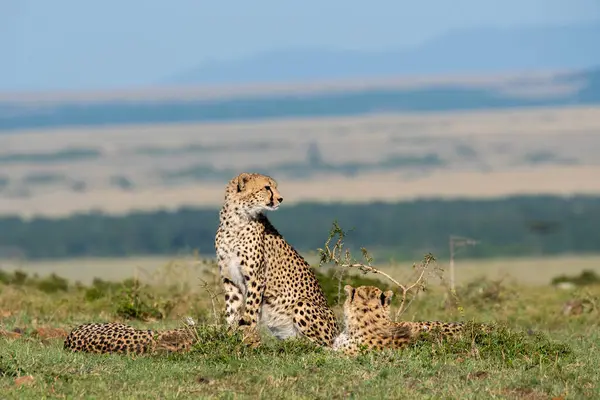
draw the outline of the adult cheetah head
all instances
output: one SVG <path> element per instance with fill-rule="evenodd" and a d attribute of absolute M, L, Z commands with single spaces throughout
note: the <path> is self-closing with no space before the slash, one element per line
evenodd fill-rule
<path fill-rule="evenodd" d="M 344 305 L 344 315 L 346 319 L 359 317 L 367 315 L 378 316 L 385 319 L 389 318 L 389 308 L 393 294 L 393 290 L 383 291 L 374 286 L 362 286 L 355 288 L 347 284 L 344 288 L 346 295 L 346 299 Z"/>
<path fill-rule="evenodd" d="M 234 203 L 240 213 L 254 217 L 268 210 L 273 211 L 278 209 L 283 199 L 277 188 L 277 182 L 272 178 L 268 176 L 256 173 L 246 173 L 244 172 L 232 179 L 227 186 L 225 198 L 225 203 Z"/>

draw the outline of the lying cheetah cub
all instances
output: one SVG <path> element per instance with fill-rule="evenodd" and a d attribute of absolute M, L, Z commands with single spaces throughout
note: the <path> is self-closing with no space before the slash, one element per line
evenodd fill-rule
<path fill-rule="evenodd" d="M 231 329 L 240 328 L 244 334 L 244 342 L 256 346 L 260 341 L 256 331 L 259 322 L 263 323 L 279 340 L 301 335 L 320 345 L 330 346 L 338 332 L 335 316 L 328 304 L 318 281 L 310 266 L 294 248 L 290 245 L 267 219 L 265 212 L 277 210 L 283 199 L 277 188 L 277 182 L 271 177 L 255 173 L 242 173 L 229 182 L 225 191 L 224 204 L 220 212 L 220 222 L 216 235 L 215 244 L 218 264 L 225 295 L 226 319 Z"/>
<path fill-rule="evenodd" d="M 76 352 L 103 353 L 142 354 L 161 352 L 184 352 L 190 350 L 196 339 L 194 328 L 181 328 L 161 331 L 145 330 L 137 329 L 131 326 L 119 323 L 90 323 L 77 326 L 71 331 L 64 341 L 64 349 Z"/>
<path fill-rule="evenodd" d="M 404 347 L 418 337 L 420 333 L 435 330 L 439 330 L 444 337 L 456 337 L 462 333 L 465 324 L 457 322 L 420 321 L 414 322 L 407 321 L 397 322 L 392 321 L 389 314 L 389 308 L 393 294 L 391 290 L 383 292 L 379 288 L 372 286 L 362 286 L 354 289 L 351 285 L 346 285 L 344 289 L 346 296 L 344 307 L 345 330 L 337 337 L 333 345 L 334 350 L 341 351 L 349 355 L 354 355 L 362 348 L 369 350 L 381 350 L 385 348 L 391 348 L 395 349 Z M 488 331 L 490 327 L 482 326 L 484 331 Z"/>
<path fill-rule="evenodd" d="M 346 296 L 344 310 L 345 330 L 334 340 L 333 350 L 342 352 L 348 355 L 355 355 L 363 348 L 367 350 L 381 350 L 385 348 L 403 348 L 412 338 L 412 332 L 406 325 L 395 323 L 389 318 L 389 304 L 393 291 L 383 292 L 375 286 L 362 286 L 355 289 L 350 285 L 346 285 L 344 289 Z"/>

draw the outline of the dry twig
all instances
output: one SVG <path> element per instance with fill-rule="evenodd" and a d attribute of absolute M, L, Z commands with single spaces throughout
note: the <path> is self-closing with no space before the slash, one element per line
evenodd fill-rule
<path fill-rule="evenodd" d="M 323 249 L 318 249 L 320 256 L 319 266 L 332 262 L 338 267 L 342 268 L 342 273 L 339 274 L 338 295 L 338 303 L 341 293 L 343 270 L 355 268 L 359 270 L 363 273 L 372 273 L 382 275 L 395 284 L 401 291 L 401 302 L 398 310 L 396 314 L 396 320 L 402 315 L 414 300 L 415 296 L 412 296 L 407 304 L 408 294 L 412 291 L 418 292 L 425 289 L 426 281 L 426 273 L 430 267 L 436 260 L 432 254 L 425 255 L 423 262 L 418 265 L 413 264 L 413 269 L 419 269 L 418 276 L 413 283 L 406 285 L 402 284 L 388 274 L 376 268 L 371 265 L 372 258 L 365 248 L 361 248 L 362 257 L 366 262 L 359 262 L 352 258 L 350 251 L 344 248 L 344 238 L 346 233 L 340 228 L 337 222 L 333 222 L 333 227 Z M 332 239 L 337 236 L 335 244 L 331 246 Z"/>
<path fill-rule="evenodd" d="M 215 323 L 219 323 L 219 314 L 217 310 L 218 296 L 222 293 L 216 293 L 211 289 L 211 285 L 208 282 L 201 278 L 197 278 L 201 281 L 201 285 L 200 287 L 205 290 L 209 295 L 209 296 L 211 303 L 212 310 L 214 321 Z"/>

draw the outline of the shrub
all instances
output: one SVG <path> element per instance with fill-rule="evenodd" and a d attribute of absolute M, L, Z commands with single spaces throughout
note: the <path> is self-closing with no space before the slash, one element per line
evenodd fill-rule
<path fill-rule="evenodd" d="M 51 275 L 45 278 L 38 280 L 35 286 L 40 290 L 47 293 L 54 293 L 60 291 L 66 292 L 69 288 L 69 285 L 67 280 L 53 273 Z"/>
<path fill-rule="evenodd" d="M 98 300 L 102 298 L 109 297 L 116 293 L 123 287 L 123 283 L 116 283 L 102 280 L 101 278 L 94 278 L 91 286 L 85 289 L 84 298 L 88 301 L 94 301 Z"/>
<path fill-rule="evenodd" d="M 584 270 L 577 276 L 568 276 L 563 274 L 552 279 L 551 284 L 556 285 L 565 282 L 571 283 L 577 286 L 582 286 L 596 284 L 600 283 L 600 276 L 593 271 L 589 270 Z"/>
<path fill-rule="evenodd" d="M 123 282 L 123 288 L 119 296 L 117 303 L 116 315 L 126 319 L 137 319 L 145 321 L 155 319 L 163 319 L 168 312 L 172 309 L 174 305 L 171 301 L 155 300 L 154 296 L 150 293 L 147 285 L 143 286 L 138 280 L 128 279 Z"/>
<path fill-rule="evenodd" d="M 28 277 L 27 273 L 24 272 L 19 270 L 17 270 L 13 272 L 13 276 L 10 283 L 16 285 L 24 285 Z"/>

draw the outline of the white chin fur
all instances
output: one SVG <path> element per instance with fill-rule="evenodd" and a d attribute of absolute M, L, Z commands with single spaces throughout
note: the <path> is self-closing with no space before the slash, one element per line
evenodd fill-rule
<path fill-rule="evenodd" d="M 263 206 L 252 209 L 248 211 L 248 215 L 254 218 L 265 211 L 276 211 L 279 207 L 278 205 L 276 206 L 271 207 L 267 206 Z"/>

